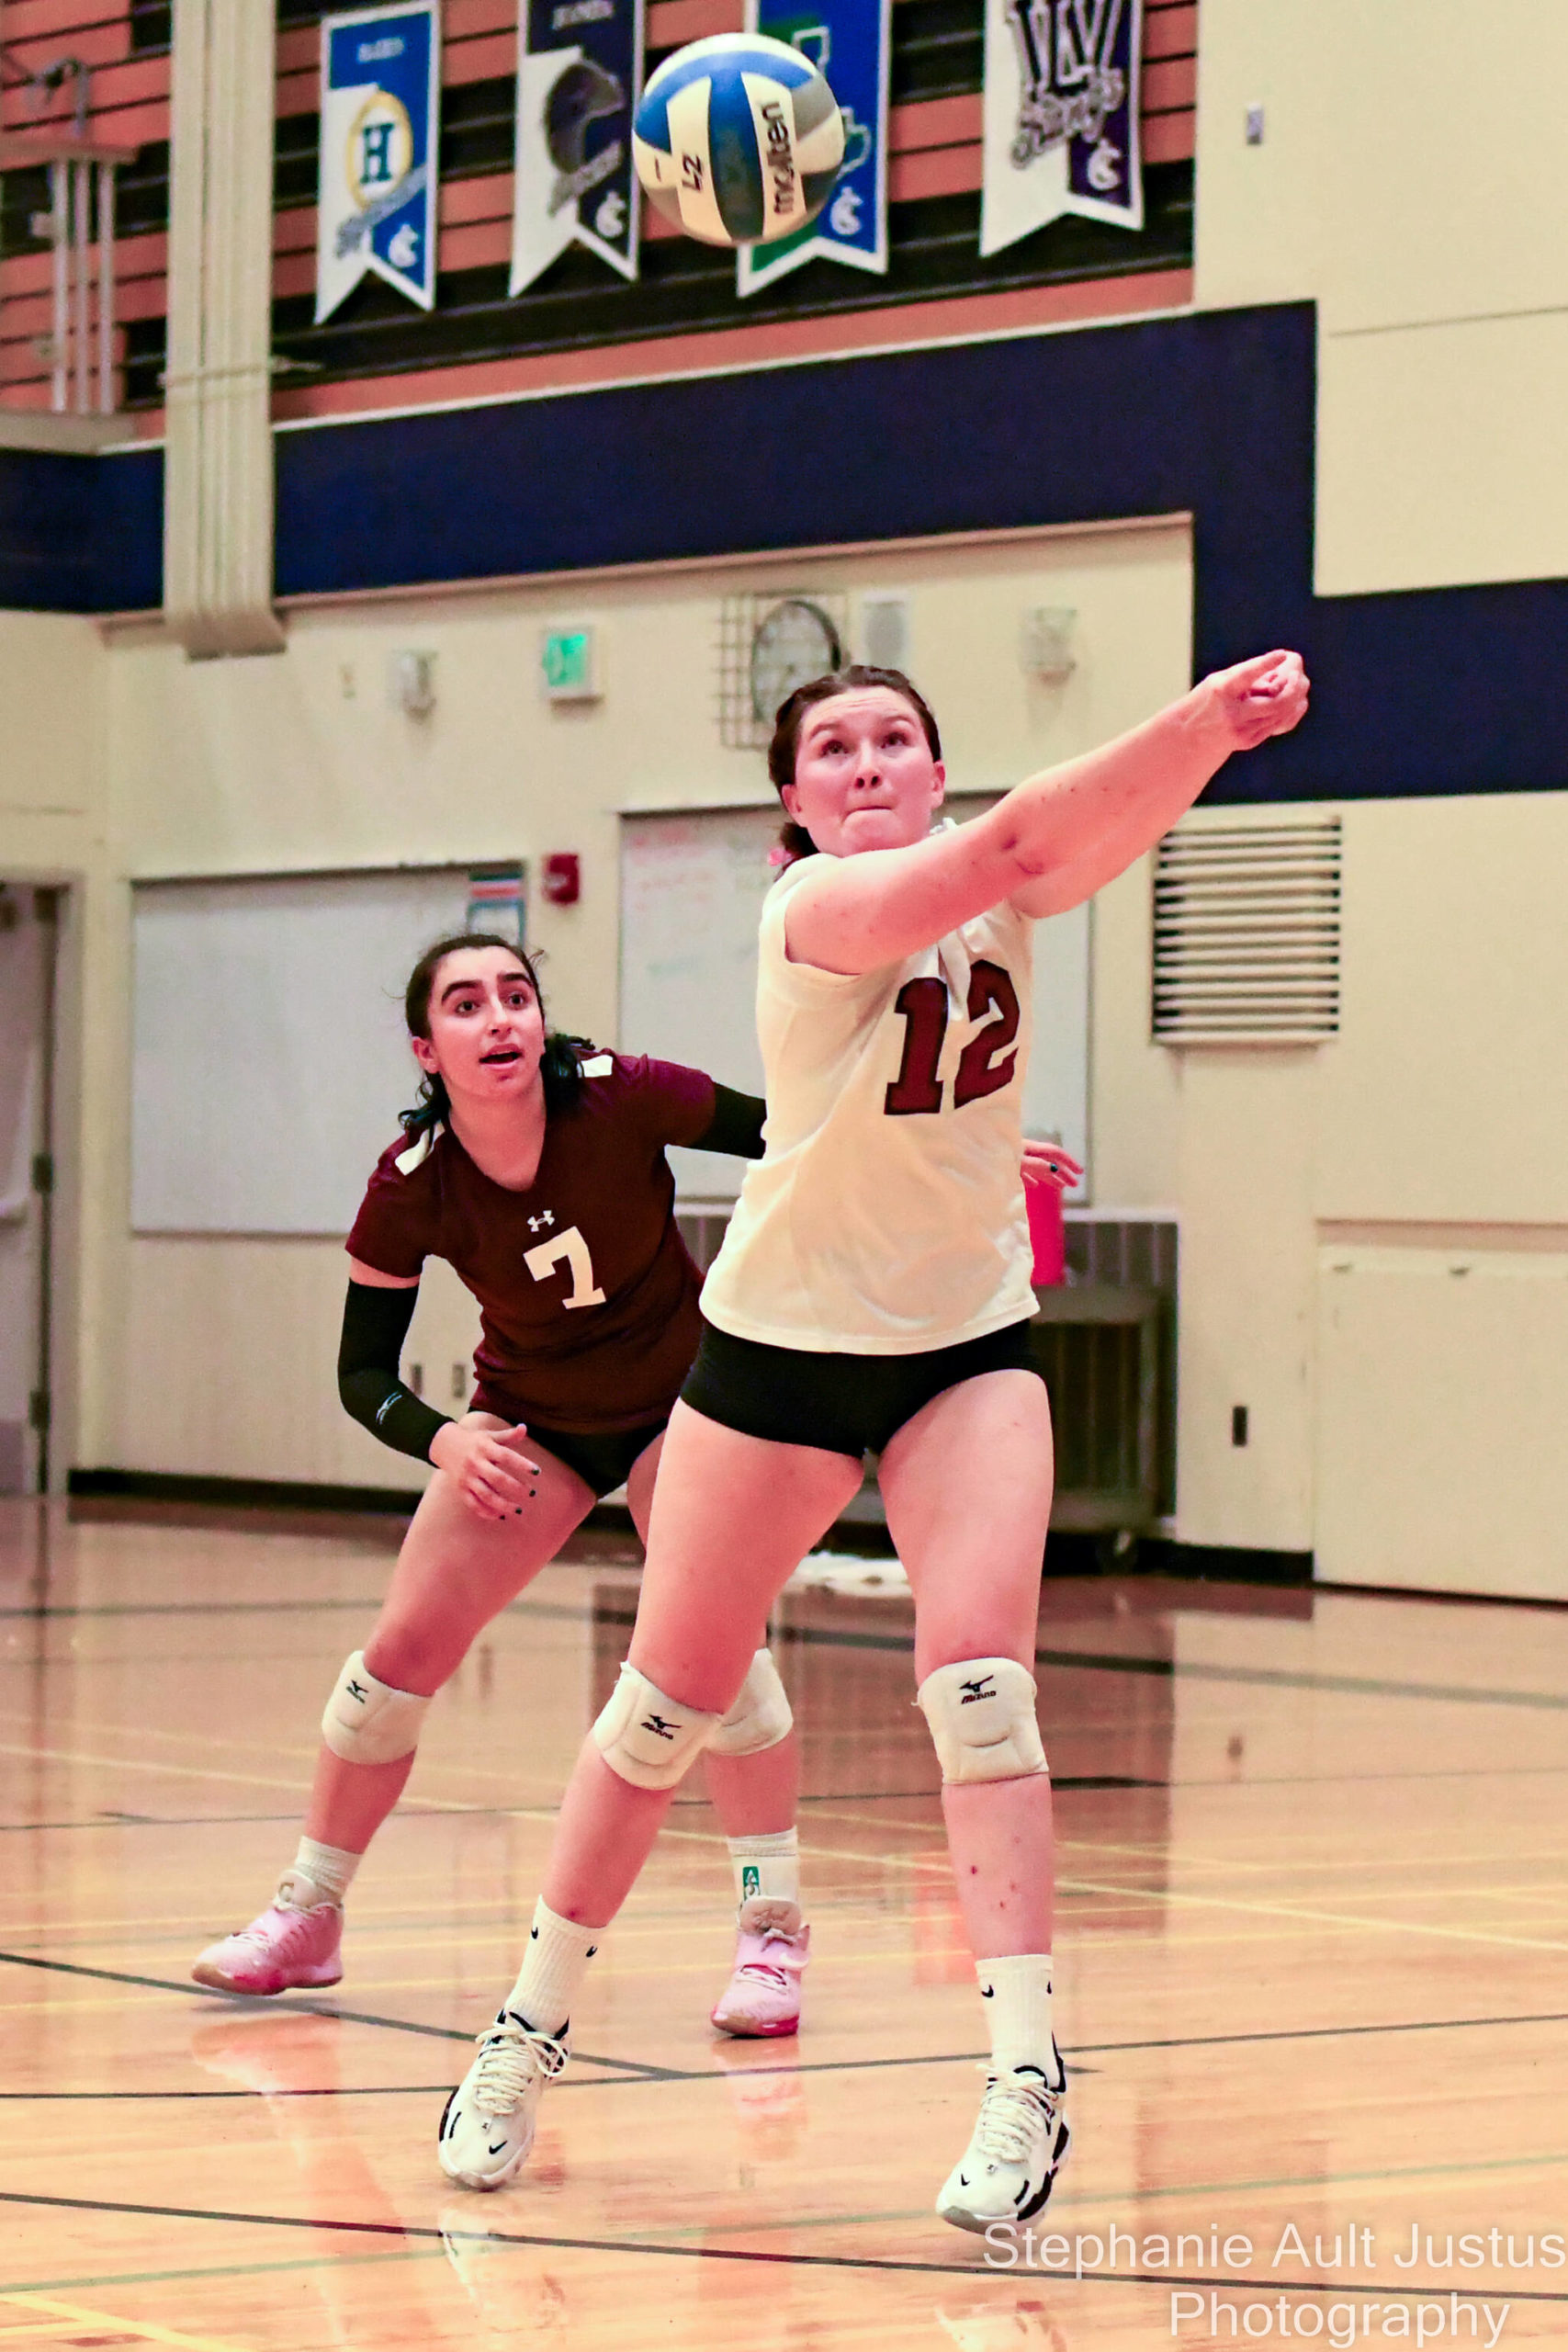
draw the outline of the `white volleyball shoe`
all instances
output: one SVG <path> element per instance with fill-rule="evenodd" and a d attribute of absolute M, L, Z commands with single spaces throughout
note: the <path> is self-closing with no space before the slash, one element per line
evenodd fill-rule
<path fill-rule="evenodd" d="M 1040 2212 L 1049 2199 L 1055 2176 L 1067 2155 L 1071 2137 L 1064 2110 L 1066 2072 L 1056 2052 L 1059 2084 L 1053 2088 L 1040 2069 L 1027 2067 L 988 2076 L 980 2111 L 968 2148 L 945 2182 L 935 2207 L 939 2216 L 954 2226 L 983 2234 L 994 2223 L 1021 2223 Z"/>
<path fill-rule="evenodd" d="M 564 2026 L 558 2037 L 534 2031 L 516 2013 L 502 2008 L 494 2025 L 478 2039 L 478 2055 L 446 2105 L 438 2132 L 437 2158 L 448 2178 L 476 2191 L 499 2188 L 513 2177 L 525 2161 L 534 2142 L 538 2105 L 546 2085 L 563 2070 L 570 2053 Z"/>

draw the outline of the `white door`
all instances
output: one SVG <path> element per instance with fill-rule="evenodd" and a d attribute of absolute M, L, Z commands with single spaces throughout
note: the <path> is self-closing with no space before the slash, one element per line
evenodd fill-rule
<path fill-rule="evenodd" d="M 50 1013 L 58 893 L 0 883 L 0 1494 L 38 1492 L 46 1476 L 48 1370 L 43 1316 L 49 1243 L 48 1154 Z"/>

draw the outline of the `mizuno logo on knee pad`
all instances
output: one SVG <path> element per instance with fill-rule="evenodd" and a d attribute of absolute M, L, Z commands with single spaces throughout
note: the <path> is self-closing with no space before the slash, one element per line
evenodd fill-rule
<path fill-rule="evenodd" d="M 350 1656 L 329 1699 L 321 1727 L 326 1746 L 344 1762 L 371 1765 L 393 1761 L 412 1753 L 417 1745 L 423 1717 L 432 1702 L 429 1697 L 404 1691 L 380 1681 L 365 1665 L 362 1652 Z"/>
<path fill-rule="evenodd" d="M 592 1737 L 609 1767 L 631 1785 L 651 1790 L 666 1790 L 676 1786 L 699 1751 L 707 1744 L 718 1724 L 718 1716 L 689 1707 L 661 1691 L 628 1663 L 622 1666 L 615 1689 L 592 1726 Z"/>
<path fill-rule="evenodd" d="M 934 1670 L 920 1684 L 917 1700 L 927 1719 L 946 1783 L 960 1783 L 1010 1780 L 1045 1773 L 1047 1768 L 1035 1714 L 1035 1684 L 1027 1668 L 1014 1659 L 998 1658 L 958 1662 Z"/>

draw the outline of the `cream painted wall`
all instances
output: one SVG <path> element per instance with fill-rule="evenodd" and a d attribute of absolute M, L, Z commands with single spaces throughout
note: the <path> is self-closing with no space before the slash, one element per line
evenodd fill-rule
<path fill-rule="evenodd" d="M 530 910 L 557 1018 L 613 1038 L 617 1001 L 617 809 L 769 800 L 762 754 L 725 749 L 714 718 L 721 597 L 748 590 L 844 595 L 853 625 L 860 593 L 896 587 L 910 600 L 910 666 L 940 713 L 954 786 L 990 790 L 1121 729 L 1185 689 L 1190 662 L 1190 553 L 1185 524 L 829 558 L 294 613 L 282 657 L 193 666 L 156 634 L 118 636 L 107 655 L 113 912 L 99 938 L 94 1080 L 100 1123 L 94 1183 L 92 1322 L 78 1460 L 134 1468 L 406 1487 L 419 1476 L 345 1420 L 332 1385 L 343 1259 L 333 1244 L 130 1236 L 127 1231 L 128 877 L 492 858 L 573 848 L 582 856 L 583 897 L 575 910 Z M 1175 1181 L 1168 1062 L 1146 1044 L 1147 882 L 1132 876 L 1100 910 L 1110 951 L 1103 986 L 1097 963 L 1091 1088 L 1105 1159 L 1100 1197 L 1119 1205 L 1168 1205 Z M 543 623 L 585 618 L 602 630 L 607 693 L 597 708 L 550 709 L 536 691 L 536 643 Z M 1031 684 L 1018 654 L 1022 613 L 1037 604 L 1075 608 L 1079 666 L 1064 686 Z M 422 1305 L 407 1358 L 429 1358 L 433 1402 L 474 1337 L 462 1294 Z M 438 704 L 427 721 L 412 721 L 390 707 L 388 665 L 399 648 L 435 651 Z"/>
<path fill-rule="evenodd" d="M 1180 1051 L 1177 1089 L 1182 1261 L 1178 1532 L 1187 1541 L 1314 1550 L 1327 1578 L 1568 1598 L 1568 1556 L 1554 1433 L 1568 1400 L 1568 939 L 1557 881 L 1568 860 L 1568 795 L 1523 795 L 1346 806 L 1341 1030 L 1317 1049 Z M 1267 824 L 1269 810 L 1229 810 L 1188 821 Z M 1249 1406 L 1248 1446 L 1231 1445 L 1230 1408 Z"/>
<path fill-rule="evenodd" d="M 1529 1598 L 1568 1599 L 1568 1219 L 1556 1227 L 1554 1250 L 1510 1248 L 1508 1230 L 1474 1229 L 1448 1247 L 1326 1244 L 1320 1251 L 1315 1288 L 1321 1403 L 1315 1453 L 1319 1571 L 1328 1580 L 1464 1591 L 1493 1589 Z"/>
<path fill-rule="evenodd" d="M 1313 1549 L 1312 1451 L 1313 1187 L 1317 1049 L 1231 1048 L 1180 1053 L 1180 1308 L 1179 1321 L 1178 1523 L 1185 1541 L 1301 1552 Z M 1239 1449 L 1231 1442 L 1231 1410 L 1239 1404 L 1248 1410 L 1248 1442 Z"/>
<path fill-rule="evenodd" d="M 92 622 L 69 616 L 0 611 L 0 707 L 6 718 L 0 743 L 0 839 L 6 870 L 46 867 L 63 852 L 82 853 L 85 835 L 62 820 L 87 820 L 95 808 L 102 669 L 99 638 Z"/>
<path fill-rule="evenodd" d="M 1204 0 L 1200 51 L 1196 280 L 1202 306 L 1314 298 L 1320 324 L 1317 587 L 1325 595 L 1544 576 L 1568 571 L 1568 188 L 1561 170 L 1560 89 L 1568 66 L 1568 12 L 1529 0 L 1494 0 L 1482 16 L 1459 0 Z M 1244 143 L 1248 104 L 1266 107 L 1263 144 Z"/>

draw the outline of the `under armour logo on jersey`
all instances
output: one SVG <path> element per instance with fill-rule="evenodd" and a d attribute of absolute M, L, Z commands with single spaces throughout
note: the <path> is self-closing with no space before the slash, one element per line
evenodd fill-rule
<path fill-rule="evenodd" d="M 351 1679 L 346 1685 L 346 1695 L 363 1703 L 367 1702 L 369 1695 L 368 1690 Z"/>
<path fill-rule="evenodd" d="M 960 1703 L 964 1705 L 990 1699 L 998 1695 L 994 1684 L 994 1676 L 988 1674 L 976 1679 L 962 1682 L 960 1686 L 962 1693 Z"/>
<path fill-rule="evenodd" d="M 553 1213 L 547 1210 L 536 1216 L 530 1216 L 527 1220 L 530 1230 L 536 1233 L 555 1224 Z"/>
<path fill-rule="evenodd" d="M 669 1722 L 656 1713 L 644 1719 L 641 1727 L 666 1740 L 672 1740 L 678 1728 L 677 1724 Z"/>

